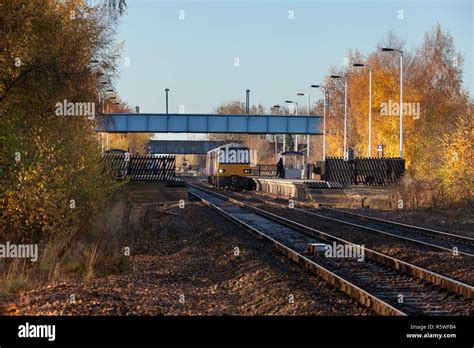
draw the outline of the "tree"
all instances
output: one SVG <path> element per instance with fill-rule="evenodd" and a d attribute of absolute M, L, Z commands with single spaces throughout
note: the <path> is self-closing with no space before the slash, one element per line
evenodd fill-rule
<path fill-rule="evenodd" d="M 0 159 L 0 203 L 1 239 L 19 242 L 35 242 L 56 243 L 64 248 L 57 248 L 62 253 L 70 240 L 79 233 L 90 233 L 93 229 L 93 217 L 101 211 L 117 186 L 116 182 L 104 172 L 97 135 L 95 131 L 96 121 L 80 115 L 72 116 L 55 114 L 55 105 L 64 100 L 98 105 L 97 95 L 100 90 L 104 93 L 100 78 L 105 78 L 113 85 L 119 51 L 112 38 L 116 21 L 111 15 L 108 8 L 101 6 L 90 6 L 84 1 L 65 1 L 41 0 L 33 2 L 24 0 L 9 0 L 0 4 L 0 20 L 2 24 L 0 78 Z M 90 62 L 97 59 L 101 61 L 98 67 Z"/>
<path fill-rule="evenodd" d="M 472 207 L 474 192 L 474 166 L 473 145 L 472 141 L 474 134 L 472 119 L 472 108 L 470 108 L 470 114 L 461 116 L 456 121 L 453 134 L 444 134 L 442 145 L 444 150 L 443 163 L 438 174 L 442 179 L 443 190 L 448 204 L 453 203 L 470 203 Z"/>

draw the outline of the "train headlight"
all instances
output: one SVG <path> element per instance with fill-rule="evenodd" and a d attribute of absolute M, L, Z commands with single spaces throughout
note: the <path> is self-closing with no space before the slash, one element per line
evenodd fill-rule
<path fill-rule="evenodd" d="M 224 173 L 225 171 L 225 169 L 221 168 L 219 170 L 218 168 L 218 173 Z"/>
<path fill-rule="evenodd" d="M 251 173 L 251 170 L 249 169 L 244 169 L 244 173 L 248 173 L 246 174 Z"/>

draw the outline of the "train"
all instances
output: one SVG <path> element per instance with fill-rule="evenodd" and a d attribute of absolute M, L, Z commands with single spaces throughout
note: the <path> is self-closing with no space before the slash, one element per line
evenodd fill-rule
<path fill-rule="evenodd" d="M 235 190 L 240 190 L 244 189 L 249 190 L 254 190 L 256 187 L 255 181 L 251 178 L 252 174 L 252 169 L 250 163 L 250 149 L 242 144 L 234 143 L 229 143 L 207 152 L 206 159 L 206 173 L 208 176 L 208 183 L 212 186 L 220 188 L 231 188 Z"/>

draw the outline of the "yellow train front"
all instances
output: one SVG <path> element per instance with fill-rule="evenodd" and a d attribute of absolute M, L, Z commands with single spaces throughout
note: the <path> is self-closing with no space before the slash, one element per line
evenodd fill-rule
<path fill-rule="evenodd" d="M 244 145 L 232 143 L 221 146 L 208 152 L 206 159 L 206 171 L 208 175 L 208 182 L 211 186 L 238 189 L 246 189 L 250 190 L 255 189 L 255 183 L 251 177 L 252 171 L 250 164 L 250 149 Z"/>

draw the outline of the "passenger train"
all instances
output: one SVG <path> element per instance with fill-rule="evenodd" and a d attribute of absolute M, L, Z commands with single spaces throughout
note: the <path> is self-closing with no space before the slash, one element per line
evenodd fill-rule
<path fill-rule="evenodd" d="M 255 181 L 251 178 L 252 172 L 250 164 L 250 152 L 249 148 L 241 144 L 231 143 L 219 147 L 208 152 L 206 159 L 206 172 L 208 176 L 208 183 L 213 186 L 217 187 L 232 188 L 236 190 L 240 189 L 255 190 Z"/>

